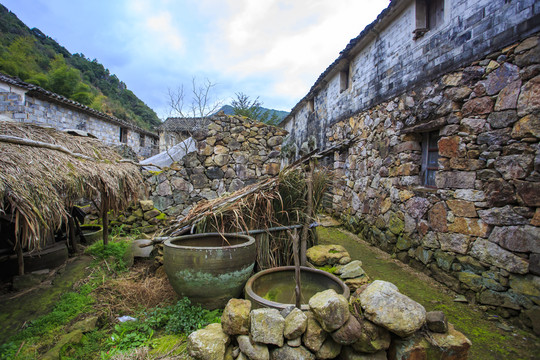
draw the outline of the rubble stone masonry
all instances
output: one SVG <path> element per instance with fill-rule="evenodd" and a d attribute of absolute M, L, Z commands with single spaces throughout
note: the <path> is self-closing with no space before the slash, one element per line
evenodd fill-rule
<path fill-rule="evenodd" d="M 352 139 L 351 145 L 334 155 L 335 182 L 333 189 L 333 211 L 344 219 L 350 229 L 362 235 L 367 241 L 424 271 L 451 288 L 466 295 L 469 300 L 498 311 L 503 317 L 518 316 L 525 325 L 538 327 L 540 312 L 540 46 L 539 35 L 534 35 L 476 61 L 342 120 L 327 128 L 325 136 L 330 146 L 346 139 Z M 434 134 L 438 161 L 434 175 L 434 186 L 424 186 L 423 152 L 426 133 Z"/>

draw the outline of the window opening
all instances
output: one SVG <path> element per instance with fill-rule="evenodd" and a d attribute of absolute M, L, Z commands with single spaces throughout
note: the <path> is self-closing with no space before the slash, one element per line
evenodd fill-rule
<path fill-rule="evenodd" d="M 439 136 L 438 131 L 423 133 L 422 150 L 422 185 L 429 187 L 436 187 L 435 179 L 435 175 L 438 169 L 438 160 L 439 156 L 438 149 L 438 144 Z"/>
<path fill-rule="evenodd" d="M 415 30 L 413 31 L 414 35 L 413 39 L 415 40 L 421 37 L 430 30 L 438 28 L 444 21 L 444 0 L 416 0 L 415 7 Z"/>
<path fill-rule="evenodd" d="M 121 143 L 127 143 L 128 133 L 128 129 L 123 127 L 120 127 L 120 139 L 119 139 Z"/>
<path fill-rule="evenodd" d="M 349 66 L 347 66 L 347 68 L 341 71 L 340 74 L 340 92 L 346 91 L 349 87 Z"/>
<path fill-rule="evenodd" d="M 145 146 L 145 135 L 143 134 L 138 135 L 140 136 L 139 141 L 139 145 L 141 148 Z"/>
<path fill-rule="evenodd" d="M 309 113 L 313 113 L 314 111 L 314 99 L 312 98 L 313 99 L 309 99 L 307 104 L 307 108 Z"/>

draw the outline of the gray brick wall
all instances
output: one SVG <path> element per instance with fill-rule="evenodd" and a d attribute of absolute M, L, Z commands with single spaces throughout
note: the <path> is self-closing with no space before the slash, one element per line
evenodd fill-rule
<path fill-rule="evenodd" d="M 0 90 L 0 113 L 5 115 L 17 121 L 26 122 L 50 126 L 60 130 L 73 129 L 84 130 L 94 135 L 105 143 L 111 145 L 120 145 L 120 126 L 58 104 L 8 91 L 5 88 Z M 152 137 L 145 135 L 144 147 L 140 147 L 140 139 L 141 133 L 131 128 L 128 131 L 127 143 L 139 156 L 148 157 L 156 153 L 156 148 Z"/>
<path fill-rule="evenodd" d="M 290 132 L 288 143 L 294 143 L 298 152 L 310 137 L 315 139 L 319 148 L 325 148 L 325 129 L 330 125 L 357 112 L 362 111 L 418 85 L 484 56 L 540 30 L 540 3 L 532 0 L 445 0 L 444 23 L 436 29 L 428 31 L 424 36 L 416 40 L 412 39 L 415 26 L 415 1 L 410 1 L 403 11 L 381 31 L 357 54 L 350 61 L 350 70 L 351 84 L 348 90 L 340 92 L 339 72 L 319 89 L 314 99 L 314 113 L 310 113 L 305 105 L 291 115 L 283 125 L 286 130 Z"/>

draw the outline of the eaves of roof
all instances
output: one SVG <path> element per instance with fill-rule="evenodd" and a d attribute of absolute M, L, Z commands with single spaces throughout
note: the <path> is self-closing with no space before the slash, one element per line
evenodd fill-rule
<path fill-rule="evenodd" d="M 39 86 L 29 83 L 23 81 L 19 78 L 0 73 L 0 81 L 27 90 L 27 95 L 37 98 L 61 104 L 72 108 L 95 117 L 120 126 L 126 127 L 154 138 L 158 138 L 157 134 L 154 133 L 139 127 L 129 122 L 104 113 L 91 108 L 76 101 L 72 100 L 53 92 L 46 90 Z"/>

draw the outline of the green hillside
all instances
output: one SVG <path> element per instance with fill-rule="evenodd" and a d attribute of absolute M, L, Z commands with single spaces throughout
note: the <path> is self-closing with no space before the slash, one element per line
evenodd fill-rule
<path fill-rule="evenodd" d="M 263 107 L 258 107 L 258 110 L 262 113 L 269 113 L 269 118 L 277 118 L 278 123 L 286 117 L 289 113 L 290 112 L 280 110 L 270 109 Z M 229 105 L 223 105 L 219 111 L 223 111 L 224 113 L 228 115 L 232 115 L 234 114 L 234 110 L 233 106 Z"/>
<path fill-rule="evenodd" d="M 0 71 L 67 97 L 97 110 L 124 120 L 131 121 L 143 128 L 152 129 L 161 123 L 155 112 L 144 103 L 113 74 L 95 59 L 91 60 L 82 54 L 72 54 L 62 46 L 36 28 L 30 29 L 11 12 L 0 4 Z"/>

